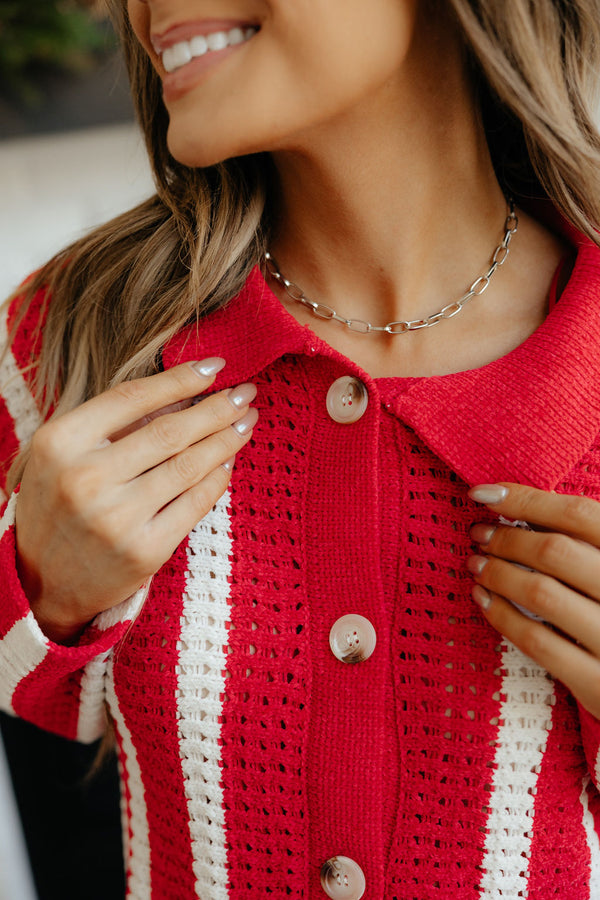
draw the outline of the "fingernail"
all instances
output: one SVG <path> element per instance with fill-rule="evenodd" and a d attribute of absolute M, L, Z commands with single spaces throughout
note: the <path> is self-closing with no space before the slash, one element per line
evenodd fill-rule
<path fill-rule="evenodd" d="M 473 555 L 467 559 L 467 568 L 470 573 L 476 575 L 480 575 L 483 570 L 488 563 L 488 559 L 485 557 L 477 555 Z"/>
<path fill-rule="evenodd" d="M 496 529 L 496 526 L 478 523 L 471 527 L 470 531 L 470 535 L 473 540 L 478 543 L 484 545 L 489 543 Z"/>
<path fill-rule="evenodd" d="M 492 601 L 491 595 L 480 585 L 475 585 L 472 590 L 472 598 L 482 609 L 486 611 L 490 608 Z"/>
<path fill-rule="evenodd" d="M 222 464 L 220 466 L 228 472 L 231 472 L 233 468 L 235 461 L 235 456 L 232 456 Z"/>
<path fill-rule="evenodd" d="M 230 390 L 227 396 L 230 402 L 238 409 L 242 409 L 255 399 L 257 392 L 255 384 L 247 383 Z"/>
<path fill-rule="evenodd" d="M 240 435 L 245 436 L 252 430 L 256 423 L 259 416 L 258 412 L 255 408 L 251 408 L 243 417 L 236 422 L 232 426 Z"/>
<path fill-rule="evenodd" d="M 192 363 L 191 366 L 197 374 L 203 377 L 212 377 L 222 370 L 226 364 L 226 362 L 223 358 L 217 357 L 212 357 L 201 361 Z"/>
<path fill-rule="evenodd" d="M 477 502 L 485 504 L 497 504 L 503 501 L 508 495 L 508 489 L 503 486 L 495 484 L 478 485 L 470 489 L 468 493 L 469 497 Z"/>

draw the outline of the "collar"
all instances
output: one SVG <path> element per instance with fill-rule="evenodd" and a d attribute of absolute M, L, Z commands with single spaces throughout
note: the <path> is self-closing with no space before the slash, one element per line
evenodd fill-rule
<path fill-rule="evenodd" d="M 468 484 L 502 481 L 525 483 L 552 490 L 584 455 L 600 431 L 600 250 L 587 238 L 563 224 L 562 230 L 578 252 L 575 267 L 559 301 L 541 325 L 524 343 L 505 356 L 477 370 L 416 380 L 407 391 L 402 391 L 385 407 L 412 428 L 422 440 Z M 284 354 L 328 357 L 365 382 L 373 396 L 377 396 L 377 382 L 319 338 L 306 326 L 301 326 L 268 287 L 258 267 L 253 269 L 242 291 L 223 308 L 177 334 L 163 349 L 163 365 L 167 368 L 181 362 L 220 354 L 229 362 L 214 384 L 217 391 L 251 379 Z"/>
<path fill-rule="evenodd" d="M 503 481 L 523 483 L 549 490 L 555 488 L 592 446 L 600 430 L 600 251 L 594 243 L 570 227 L 562 225 L 563 232 L 578 252 L 573 271 L 559 300 L 540 327 L 521 345 L 505 356 L 479 369 L 417 381 L 407 393 L 397 399 L 393 409 L 423 440 L 469 484 Z"/>
<path fill-rule="evenodd" d="M 286 354 L 313 354 L 322 349 L 320 340 L 306 327 L 302 327 L 286 310 L 268 286 L 257 265 L 251 272 L 241 292 L 220 309 L 179 332 L 163 349 L 162 360 L 165 369 L 180 363 L 219 355 L 227 360 L 226 368 L 216 377 L 213 390 L 221 390 L 252 379 L 277 359 Z"/>

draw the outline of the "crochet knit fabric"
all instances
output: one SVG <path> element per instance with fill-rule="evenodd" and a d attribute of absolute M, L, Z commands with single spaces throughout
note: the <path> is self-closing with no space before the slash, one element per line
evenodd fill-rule
<path fill-rule="evenodd" d="M 489 627 L 470 597 L 472 581 L 466 570 L 472 522 L 495 519 L 467 498 L 468 485 L 505 479 L 600 499 L 600 252 L 582 238 L 572 236 L 580 252 L 568 287 L 545 322 L 519 349 L 479 370 L 431 379 L 373 379 L 293 320 L 256 271 L 227 307 L 180 334 L 163 351 L 164 366 L 219 354 L 228 361 L 213 390 L 255 380 L 260 418 L 250 443 L 238 455 L 230 487 L 143 591 L 91 623 L 76 647 L 56 646 L 41 634 L 18 581 L 15 565 L 14 496 L 6 503 L 1 532 L 0 698 L 3 708 L 58 733 L 89 742 L 103 732 L 105 701 L 116 726 L 120 760 L 128 894 L 132 900 L 251 900 L 258 897 L 323 899 L 319 869 L 332 856 L 349 856 L 365 872 L 367 900 L 551 900 L 597 900 L 600 896 L 599 722 L 578 707 L 564 687 Z M 32 307 L 2 364 L 0 426 L 3 468 L 40 423 L 27 375 L 37 310 Z M 354 665 L 341 662 L 329 647 L 329 629 L 346 614 L 360 614 L 373 624 L 378 639 L 372 656 Z M 345 375 L 364 383 L 369 401 L 362 417 L 346 425 L 332 420 L 325 403 L 330 386 Z"/>

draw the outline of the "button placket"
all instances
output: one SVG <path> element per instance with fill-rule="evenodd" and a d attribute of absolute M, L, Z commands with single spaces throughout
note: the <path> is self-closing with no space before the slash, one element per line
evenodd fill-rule
<path fill-rule="evenodd" d="M 372 772 L 381 772 L 385 749 L 373 734 L 379 735 L 385 712 L 383 680 L 371 665 L 357 670 L 355 664 L 372 655 L 373 640 L 365 638 L 368 627 L 346 626 L 338 639 L 330 632 L 337 621 L 356 612 L 376 623 L 382 602 L 378 534 L 378 435 L 381 414 L 377 387 L 349 366 L 341 368 L 337 359 L 332 366 L 320 360 L 312 378 L 319 391 L 312 395 L 318 404 L 311 434 L 310 480 L 306 495 L 306 530 L 307 586 L 314 637 L 311 700 L 314 739 L 307 751 L 307 787 L 310 792 L 309 809 L 311 828 L 310 857 L 318 872 L 323 867 L 321 885 L 324 895 L 349 900 L 363 896 L 366 877 L 375 896 L 381 896 L 384 878 L 384 840 L 373 839 L 368 823 L 380 820 L 383 798 L 372 796 Z M 323 863 L 339 850 L 365 862 L 357 887 L 350 870 L 332 870 Z M 379 644 L 381 672 L 387 673 L 386 622 L 382 622 Z"/>

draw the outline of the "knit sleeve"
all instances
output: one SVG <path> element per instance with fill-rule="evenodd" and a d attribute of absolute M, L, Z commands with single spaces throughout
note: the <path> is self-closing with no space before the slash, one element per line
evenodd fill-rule
<path fill-rule="evenodd" d="M 42 421 L 32 390 L 32 365 L 36 356 L 34 344 L 39 331 L 35 326 L 36 305 L 40 310 L 42 297 L 35 297 L 16 333 L 12 327 L 18 308 L 18 299 L 0 310 L 0 487 L 2 493 L 0 515 L 0 708 L 62 736 L 87 742 L 97 739 L 104 730 L 104 673 L 111 650 L 124 635 L 142 606 L 146 593 L 143 589 L 119 606 L 97 617 L 85 630 L 76 645 L 67 647 L 55 644 L 42 633 L 32 612 L 18 577 L 16 561 L 15 512 L 18 500 L 18 491 L 7 498 L 7 474 L 16 455 L 29 441 Z"/>

